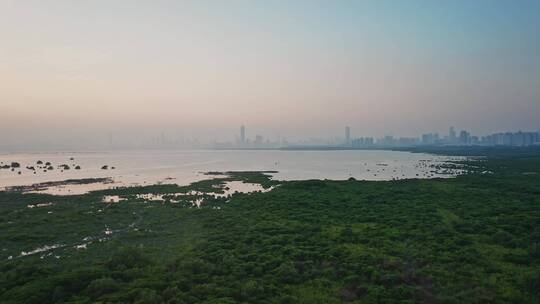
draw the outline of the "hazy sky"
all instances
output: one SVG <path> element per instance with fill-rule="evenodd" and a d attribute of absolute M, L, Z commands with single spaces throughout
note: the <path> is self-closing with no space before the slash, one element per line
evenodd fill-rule
<path fill-rule="evenodd" d="M 507 130 L 538 130 L 540 126 L 540 1 L 513 0 L 381 1 L 90 1 L 0 0 L 0 137 L 32 139 L 45 136 L 105 136 L 111 129 L 117 134 L 149 134 L 163 131 L 190 137 L 233 139 L 240 124 L 248 125 L 248 135 L 263 134 L 271 138 L 279 135 L 292 139 L 304 137 L 341 135 L 346 124 L 351 126 L 353 136 L 412 135 L 430 131 L 446 131 L 450 124 L 479 134 Z"/>

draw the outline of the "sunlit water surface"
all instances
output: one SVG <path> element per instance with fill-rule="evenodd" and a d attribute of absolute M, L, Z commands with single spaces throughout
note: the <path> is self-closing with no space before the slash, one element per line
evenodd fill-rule
<path fill-rule="evenodd" d="M 212 171 L 279 171 L 271 175 L 278 180 L 330 179 L 341 180 L 353 177 L 359 180 L 384 180 L 416 178 L 452 177 L 456 175 L 435 172 L 433 166 L 462 158 L 406 152 L 365 150 L 335 151 L 226 151 L 218 150 L 182 151 L 119 151 L 88 153 L 30 153 L 0 154 L 0 165 L 8 165 L 12 162 L 19 162 L 22 167 L 14 169 L 0 169 L 0 190 L 6 187 L 75 179 L 111 177 L 114 183 L 98 183 L 78 185 L 54 186 L 44 192 L 54 194 L 80 194 L 90 191 L 122 186 L 148 185 L 159 183 L 172 183 L 183 185 L 212 177 L 202 173 Z M 37 161 L 50 162 L 54 169 L 49 170 L 38 168 Z M 70 170 L 58 168 L 62 164 L 70 165 Z M 75 166 L 80 166 L 81 170 L 75 170 Z M 101 168 L 108 165 L 107 171 Z M 33 166 L 35 170 L 25 168 Z"/>

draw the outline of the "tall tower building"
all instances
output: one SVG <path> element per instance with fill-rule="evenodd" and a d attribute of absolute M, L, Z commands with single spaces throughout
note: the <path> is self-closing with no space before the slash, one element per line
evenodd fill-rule
<path fill-rule="evenodd" d="M 345 128 L 345 142 L 348 146 L 349 145 L 351 144 L 350 135 L 350 128 L 351 127 L 347 126 Z"/>
<path fill-rule="evenodd" d="M 449 130 L 449 135 L 448 140 L 449 138 L 450 143 L 455 143 L 456 141 L 456 132 L 454 128 L 455 127 L 450 127 Z"/>
<path fill-rule="evenodd" d="M 464 130 L 460 132 L 460 136 L 459 138 L 460 144 L 464 144 L 465 145 L 470 143 L 470 133 Z"/>
<path fill-rule="evenodd" d="M 245 143 L 246 137 L 246 130 L 244 125 L 243 124 L 240 128 L 240 141 L 243 145 Z"/>

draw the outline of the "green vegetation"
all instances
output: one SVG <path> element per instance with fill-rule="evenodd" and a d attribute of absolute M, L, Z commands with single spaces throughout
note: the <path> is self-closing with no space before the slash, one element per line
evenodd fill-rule
<path fill-rule="evenodd" d="M 191 190 L 214 191 L 230 179 L 261 183 L 267 188 L 276 184 L 263 173 L 241 172 L 183 187 L 168 185 L 114 189 L 67 197 L 9 192 L 0 193 L 0 302 L 5 303 L 368 303 L 538 303 L 540 299 L 540 154 L 513 154 L 492 152 L 487 158 L 471 161 L 472 173 L 453 179 L 407 180 L 382 182 L 313 180 L 281 183 L 270 192 L 233 195 L 231 199 L 206 197 L 207 203 L 200 208 L 168 202 L 146 202 L 133 196 L 142 193 L 186 193 Z M 102 195 L 120 195 L 128 199 L 112 204 L 101 203 Z M 30 255 L 20 256 L 22 251 L 28 252 L 45 245 L 59 247 Z M 43 207 L 26 207 L 44 203 L 54 203 Z"/>

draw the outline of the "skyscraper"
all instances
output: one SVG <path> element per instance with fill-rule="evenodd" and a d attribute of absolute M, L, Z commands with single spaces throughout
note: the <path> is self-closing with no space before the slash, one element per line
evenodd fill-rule
<path fill-rule="evenodd" d="M 456 132 L 454 128 L 455 127 L 450 127 L 449 130 L 449 135 L 448 139 L 450 143 L 455 143 L 456 141 Z"/>
<path fill-rule="evenodd" d="M 243 124 L 240 128 L 240 141 L 243 145 L 245 143 L 246 137 L 245 127 Z"/>
<path fill-rule="evenodd" d="M 460 139 L 459 137 L 460 144 L 465 145 L 470 144 L 470 133 L 464 130 L 460 132 Z"/>
<path fill-rule="evenodd" d="M 351 144 L 350 137 L 350 128 L 351 127 L 347 126 L 345 128 L 345 143 L 346 145 L 350 145 Z"/>

